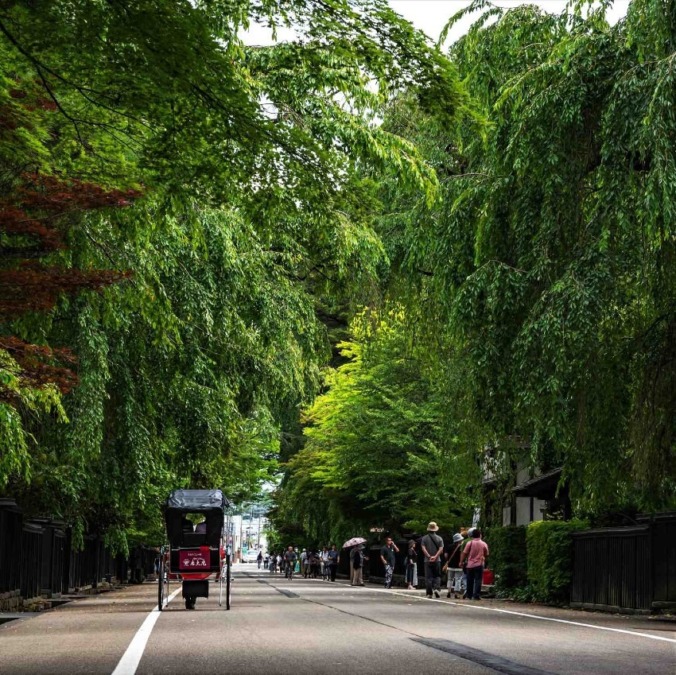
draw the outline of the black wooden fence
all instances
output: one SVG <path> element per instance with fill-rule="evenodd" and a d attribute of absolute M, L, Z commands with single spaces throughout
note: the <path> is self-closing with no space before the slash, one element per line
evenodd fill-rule
<path fill-rule="evenodd" d="M 651 531 L 652 569 L 652 609 L 676 609 L 676 513 L 656 516 L 650 522 Z"/>
<path fill-rule="evenodd" d="M 27 599 L 64 594 L 88 587 L 95 588 L 104 580 L 127 581 L 129 576 L 137 582 L 152 574 L 156 552 L 143 546 L 135 548 L 132 565 L 124 556 L 113 556 L 100 537 L 93 535 L 85 536 L 82 547 L 74 550 L 72 544 L 72 530 L 61 522 L 44 519 L 24 520 L 21 510 L 12 499 L 0 498 L 0 595 L 19 591 L 21 598 Z"/>
<path fill-rule="evenodd" d="M 597 529 L 574 534 L 574 550 L 573 577 L 571 589 L 571 606 L 608 611 L 646 613 L 660 609 L 676 608 L 676 514 L 662 514 L 649 518 L 639 519 L 637 526 Z"/>
<path fill-rule="evenodd" d="M 0 594 L 20 588 L 22 531 L 22 521 L 21 512 L 13 500 L 0 498 Z"/>

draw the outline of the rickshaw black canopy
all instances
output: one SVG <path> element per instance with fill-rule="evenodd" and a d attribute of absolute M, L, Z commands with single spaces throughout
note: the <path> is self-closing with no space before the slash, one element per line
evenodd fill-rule
<path fill-rule="evenodd" d="M 168 538 L 172 547 L 191 547 L 207 545 L 211 547 L 219 547 L 222 532 L 224 509 L 229 506 L 229 502 L 220 489 L 212 490 L 175 490 L 169 496 L 165 504 L 165 517 Z M 206 522 L 206 533 L 192 532 L 191 526 L 187 532 L 184 527 L 185 515 L 196 513 L 204 513 Z"/>
<path fill-rule="evenodd" d="M 229 502 L 220 489 L 213 489 L 211 490 L 176 490 L 170 493 L 165 506 L 166 510 L 176 509 L 184 513 L 198 513 L 219 510 L 222 512 L 229 506 Z"/>

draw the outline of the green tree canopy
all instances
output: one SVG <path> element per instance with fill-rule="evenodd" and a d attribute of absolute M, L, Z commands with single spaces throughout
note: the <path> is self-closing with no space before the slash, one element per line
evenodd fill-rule
<path fill-rule="evenodd" d="M 604 20 L 605 3 L 591 10 L 583 3 L 558 17 L 530 5 L 507 11 L 480 0 L 465 10 L 485 13 L 448 53 L 487 123 L 484 137 L 466 122 L 450 136 L 409 97 L 397 97 L 386 116 L 386 129 L 415 141 L 438 171 L 444 199 L 433 209 L 386 184 L 382 202 L 392 206 L 383 215 L 380 230 L 393 265 L 389 286 L 444 344 L 465 355 L 462 374 L 477 422 L 489 428 L 489 444 L 512 459 L 526 447 L 532 464 L 563 467 L 578 508 L 598 511 L 623 505 L 658 509 L 673 501 L 676 468 L 674 464 L 676 285 L 674 217 L 676 174 L 672 148 L 676 122 L 673 113 L 675 86 L 673 65 L 676 24 L 672 1 L 634 0 L 625 19 L 612 27 Z"/>
<path fill-rule="evenodd" d="M 314 541 L 339 541 L 375 527 L 398 533 L 424 530 L 431 519 L 448 528 L 466 521 L 476 498 L 466 488 L 478 482 L 479 470 L 473 447 L 462 444 L 445 411 L 443 392 L 425 354 L 426 345 L 411 340 L 404 311 L 398 306 L 382 312 L 358 315 L 351 325 L 352 340 L 339 345 L 342 354 L 348 361 L 326 375 L 326 389 L 305 412 L 305 446 L 289 463 L 289 478 L 278 494 L 278 506 L 273 518 L 280 525 L 296 521 Z"/>
<path fill-rule="evenodd" d="M 367 295 L 385 255 L 364 207 L 373 201 L 373 180 L 364 178 L 364 168 L 396 177 L 430 202 L 439 194 L 436 176 L 412 143 L 376 124 L 379 107 L 395 90 L 412 87 L 421 106 L 449 124 L 466 103 L 452 64 L 380 0 L 177 2 L 166 0 L 92 2 L 58 0 L 48 3 L 5 2 L 0 12 L 1 105 L 22 117 L 16 124 L 0 126 L 5 193 L 15 190 L 25 170 L 98 184 L 103 189 L 134 189 L 144 196 L 129 209 L 77 214 L 61 248 L 47 260 L 67 271 L 113 269 L 130 279 L 101 293 L 61 299 L 53 311 L 1 322 L 0 332 L 47 346 L 69 346 L 77 357 L 78 387 L 62 401 L 62 419 L 1 399 L 3 460 L 0 486 L 41 512 L 105 532 L 123 546 L 125 533 L 156 533 L 160 502 L 169 488 L 220 484 L 236 499 L 252 494 L 276 469 L 280 422 L 297 418 L 299 406 L 312 400 L 329 347 L 316 311 L 321 306 L 345 306 Z M 268 47 L 245 47 L 239 33 L 253 20 L 295 28 L 298 39 Z M 17 261 L 3 259 L 2 266 L 11 270 Z M 11 92 L 29 92 L 17 102 Z M 46 104 L 33 105 L 33 93 Z"/>

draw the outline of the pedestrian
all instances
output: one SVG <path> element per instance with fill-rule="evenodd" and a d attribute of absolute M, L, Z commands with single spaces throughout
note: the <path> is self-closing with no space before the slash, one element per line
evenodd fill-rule
<path fill-rule="evenodd" d="M 465 538 L 462 547 L 461 551 L 463 551 L 473 538 L 473 533 L 476 528 L 474 526 L 469 528 L 461 528 L 460 532 Z M 463 599 L 467 599 L 467 565 L 466 560 L 462 565 L 463 575 L 462 580 L 462 584 L 464 591 L 463 595 Z"/>
<path fill-rule="evenodd" d="M 408 549 L 406 556 L 406 574 L 407 590 L 415 590 L 414 582 L 417 565 L 418 554 L 415 540 L 409 540 Z"/>
<path fill-rule="evenodd" d="M 310 551 L 307 558 L 306 563 L 306 571 L 305 578 L 316 578 L 317 556 L 315 551 Z"/>
<path fill-rule="evenodd" d="M 305 548 L 303 548 L 300 557 L 300 571 L 306 579 L 308 572 L 308 553 Z"/>
<path fill-rule="evenodd" d="M 330 578 L 330 582 L 335 582 L 337 570 L 340 559 L 340 555 L 337 549 L 335 543 L 331 548 L 331 549 L 328 553 L 328 563 Z"/>
<path fill-rule="evenodd" d="M 320 558 L 321 558 L 321 575 L 323 580 L 327 581 L 329 577 L 329 572 L 328 557 L 329 551 L 328 547 L 324 546 L 322 550 Z"/>
<path fill-rule="evenodd" d="M 461 558 L 461 564 L 466 561 L 467 565 L 467 597 L 471 600 L 480 600 L 484 568 L 489 554 L 489 550 L 487 544 L 482 540 L 479 528 L 473 530 L 471 541 L 464 548 Z"/>
<path fill-rule="evenodd" d="M 399 552 L 398 547 L 394 543 L 392 538 L 388 536 L 385 543 L 380 550 L 380 558 L 383 563 L 385 572 L 385 588 L 387 589 L 391 588 L 396 558 L 395 554 Z"/>
<path fill-rule="evenodd" d="M 440 598 L 441 564 L 441 557 L 443 553 L 444 546 L 442 538 L 436 533 L 439 529 L 436 523 L 432 521 L 428 524 L 427 533 L 422 539 L 421 546 L 425 559 L 425 567 L 426 597 L 431 598 L 433 593 L 436 598 Z"/>
<path fill-rule="evenodd" d="M 288 546 L 287 550 L 284 555 L 285 569 L 285 575 L 287 579 L 292 580 L 295 566 L 297 562 L 298 556 L 294 550 L 293 546 Z"/>
<path fill-rule="evenodd" d="M 257 557 L 257 566 L 259 570 L 263 561 L 263 556 L 262 551 L 259 551 Z"/>
<path fill-rule="evenodd" d="M 447 573 L 447 597 L 450 598 L 453 592 L 456 599 L 464 589 L 462 582 L 464 575 L 460 559 L 462 554 L 463 536 L 459 532 L 453 535 L 453 542 L 452 547 L 449 552 L 444 554 L 446 562 L 442 571 Z"/>
<path fill-rule="evenodd" d="M 363 575 L 363 565 L 365 560 L 367 559 L 363 552 L 364 546 L 360 544 L 355 547 L 351 554 L 353 573 L 352 571 L 351 586 L 364 586 Z"/>
<path fill-rule="evenodd" d="M 268 569 L 269 567 L 270 558 L 269 554 L 266 553 L 263 563 L 264 569 Z"/>

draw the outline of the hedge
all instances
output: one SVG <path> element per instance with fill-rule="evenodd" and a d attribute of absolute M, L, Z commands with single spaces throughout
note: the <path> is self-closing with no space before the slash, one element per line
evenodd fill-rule
<path fill-rule="evenodd" d="M 485 536 L 490 549 L 489 566 L 494 571 L 496 579 L 495 584 L 495 592 L 498 597 L 512 597 L 517 589 L 524 589 L 527 584 L 527 567 L 526 526 L 509 526 L 490 529 Z"/>
<path fill-rule="evenodd" d="M 545 521 L 533 522 L 527 528 L 526 538 L 527 560 L 527 577 L 531 596 L 536 601 L 552 603 L 567 603 L 569 599 L 570 586 L 572 578 L 573 558 L 573 544 L 572 533 L 586 528 L 588 523 L 578 520 L 570 521 Z"/>

